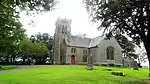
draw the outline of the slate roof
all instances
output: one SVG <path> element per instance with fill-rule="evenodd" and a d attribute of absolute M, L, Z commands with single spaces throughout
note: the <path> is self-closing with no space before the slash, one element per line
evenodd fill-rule
<path fill-rule="evenodd" d="M 73 46 L 85 47 L 89 47 L 89 45 L 92 39 L 91 38 L 87 38 L 79 36 L 71 36 L 71 38 L 73 42 Z"/>
<path fill-rule="evenodd" d="M 88 48 L 97 46 L 103 39 L 103 37 L 99 36 L 95 38 L 91 39 L 93 38 L 89 38 L 78 36 L 71 36 L 71 40 L 70 38 L 71 41 L 66 40 L 66 43 L 71 46 L 84 47 Z"/>
<path fill-rule="evenodd" d="M 100 36 L 97 37 L 92 39 L 90 45 L 89 43 L 89 47 L 93 47 L 98 45 L 104 38 Z"/>

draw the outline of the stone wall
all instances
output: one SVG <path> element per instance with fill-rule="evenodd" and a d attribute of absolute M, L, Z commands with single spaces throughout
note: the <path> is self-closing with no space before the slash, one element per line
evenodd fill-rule
<path fill-rule="evenodd" d="M 129 58 L 129 57 L 125 58 L 123 60 L 123 65 L 126 67 L 133 67 L 134 65 L 134 60 Z"/>
<path fill-rule="evenodd" d="M 66 60 L 66 48 L 67 50 L 66 46 L 67 48 L 65 41 L 64 42 L 65 38 L 69 38 L 71 35 L 71 30 L 70 23 L 71 25 L 71 20 L 66 19 L 62 19 L 58 18 L 55 25 L 56 25 L 56 27 L 54 37 L 54 51 L 53 49 L 54 53 L 53 58 L 53 63 L 56 64 L 65 64 Z"/>
<path fill-rule="evenodd" d="M 102 40 L 98 46 L 97 48 L 93 48 L 92 47 L 91 52 L 93 55 L 93 60 L 94 64 L 99 64 L 99 65 L 103 63 L 104 64 L 109 64 L 122 65 L 122 58 L 123 60 L 122 55 L 121 48 L 117 42 L 114 38 L 109 39 L 111 40 Z M 112 46 L 114 49 L 114 60 L 108 60 L 107 58 L 106 49 L 108 46 Z"/>
<path fill-rule="evenodd" d="M 79 63 L 85 64 L 85 62 L 83 62 L 83 56 L 86 55 L 88 55 L 82 51 L 87 48 L 74 47 L 67 47 L 66 54 L 67 58 L 66 56 L 66 63 L 69 64 L 71 63 L 71 56 L 74 55 L 75 57 L 75 63 L 77 64 L 81 64 Z M 75 53 L 73 53 L 72 54 L 71 49 L 74 48 L 76 49 Z"/>

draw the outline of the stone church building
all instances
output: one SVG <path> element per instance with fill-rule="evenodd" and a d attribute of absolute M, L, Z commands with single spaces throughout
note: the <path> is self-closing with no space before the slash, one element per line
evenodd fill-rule
<path fill-rule="evenodd" d="M 71 22 L 73 22 L 69 19 L 66 19 L 58 18 L 55 25 L 56 25 L 56 27 L 54 37 L 54 50 L 53 63 L 56 64 L 86 64 L 87 62 L 87 57 L 89 54 L 89 52 L 92 56 L 93 64 L 102 65 L 110 65 L 108 64 L 118 65 L 122 66 L 122 60 L 123 60 L 121 48 L 120 46 L 115 39 L 116 38 L 105 39 L 105 38 L 100 36 L 93 38 L 88 38 L 79 36 L 75 36 L 71 35 Z"/>

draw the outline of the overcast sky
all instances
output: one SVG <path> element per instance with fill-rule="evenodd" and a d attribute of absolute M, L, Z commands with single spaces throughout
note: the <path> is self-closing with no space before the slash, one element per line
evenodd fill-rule
<path fill-rule="evenodd" d="M 93 23 L 88 20 L 88 14 L 85 7 L 84 8 L 84 3 L 83 5 L 82 0 L 60 0 L 60 1 L 55 8 L 57 9 L 54 10 L 49 12 L 42 15 L 36 15 L 36 17 L 32 19 L 34 20 L 32 21 L 34 21 L 36 25 L 33 27 L 28 25 L 31 19 L 31 18 L 28 17 L 23 14 L 25 13 L 21 13 L 21 18 L 20 20 L 24 26 L 25 29 L 27 29 L 27 32 L 26 32 L 29 36 L 38 32 L 50 33 L 48 34 L 53 35 L 54 35 L 55 25 L 56 20 L 58 17 L 63 18 L 65 18 L 72 19 L 71 30 L 72 34 L 75 35 L 80 34 L 78 33 L 85 34 L 86 34 L 86 36 L 91 38 L 101 35 L 101 33 L 97 30 L 96 26 L 92 25 Z"/>

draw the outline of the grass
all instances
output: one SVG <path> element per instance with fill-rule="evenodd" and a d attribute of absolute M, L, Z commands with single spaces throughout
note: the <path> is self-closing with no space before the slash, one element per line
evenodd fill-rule
<path fill-rule="evenodd" d="M 94 70 L 90 71 L 86 70 L 86 66 L 80 66 L 60 65 L 55 65 L 51 66 L 44 66 L 31 68 L 18 70 L 15 70 L 7 72 L 0 72 L 0 84 L 149 84 L 143 81 L 146 79 L 148 79 L 148 69 L 140 69 L 139 71 L 130 69 L 131 68 L 126 68 L 108 67 L 96 66 L 95 65 Z M 113 72 L 114 71 L 121 71 L 123 72 L 128 75 L 124 77 L 111 75 L 111 71 L 107 71 L 108 68 L 111 68 Z"/>
<path fill-rule="evenodd" d="M 5 66 L 1 66 L 0 69 L 1 70 L 8 70 L 16 68 L 16 65 L 3 65 Z"/>

